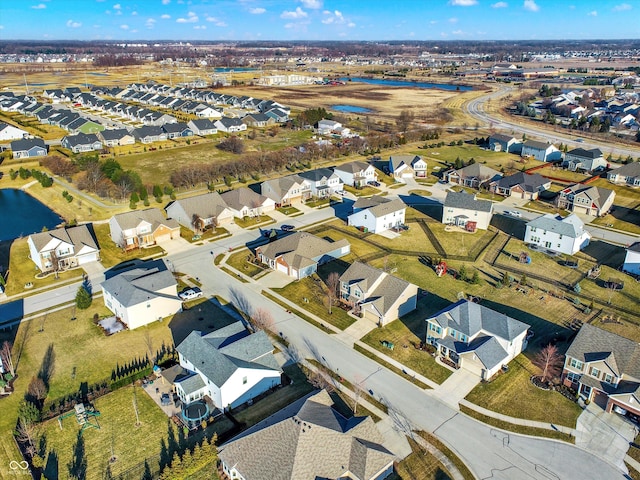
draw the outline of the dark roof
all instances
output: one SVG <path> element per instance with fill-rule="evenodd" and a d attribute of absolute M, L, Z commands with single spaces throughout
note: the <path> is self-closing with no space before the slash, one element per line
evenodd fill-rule
<path fill-rule="evenodd" d="M 588 150 L 581 148 L 577 148 L 567 152 L 567 155 L 571 155 L 580 157 L 585 158 L 593 159 L 598 158 L 603 156 L 602 152 L 598 148 L 594 149 Z"/>
<path fill-rule="evenodd" d="M 204 118 L 206 119 L 199 119 L 191 120 L 190 123 L 194 125 L 198 130 L 217 130 L 217 128 L 214 122 L 213 123 L 210 119 Z"/>
<path fill-rule="evenodd" d="M 34 138 L 30 139 L 24 139 L 16 140 L 11 142 L 11 149 L 13 152 L 22 151 L 27 151 L 34 147 L 40 147 L 46 149 L 46 145 L 43 139 L 39 138 Z"/>
<path fill-rule="evenodd" d="M 123 138 L 126 136 L 131 135 L 125 127 L 120 129 L 109 129 L 101 131 L 101 135 L 105 141 L 112 140 L 118 140 Z"/>
<path fill-rule="evenodd" d="M 234 126 L 239 126 L 244 124 L 241 120 L 242 119 L 226 117 L 223 117 L 216 121 L 219 122 L 227 128 Z"/>
<path fill-rule="evenodd" d="M 515 137 L 508 135 L 499 134 L 495 134 L 490 136 L 490 140 L 495 140 L 507 143 L 512 140 L 516 140 Z"/>
<path fill-rule="evenodd" d="M 566 352 L 566 356 L 585 362 L 604 360 L 613 371 L 620 375 L 625 374 L 640 380 L 640 345 L 631 340 L 588 324 L 584 324 Z"/>
<path fill-rule="evenodd" d="M 99 139 L 96 134 L 89 134 L 79 133 L 75 135 L 69 135 L 65 137 L 66 141 L 71 147 L 81 145 L 92 144 L 96 143 L 101 143 Z"/>
<path fill-rule="evenodd" d="M 631 245 L 626 249 L 628 250 L 640 253 L 640 242 L 635 242 L 635 243 Z"/>
<path fill-rule="evenodd" d="M 455 192 L 449 191 L 445 199 L 444 207 L 458 208 L 477 211 L 490 212 L 492 211 L 492 202 L 488 200 L 477 200 L 475 195 L 463 191 L 459 192 Z"/>
<path fill-rule="evenodd" d="M 335 175 L 333 171 L 327 168 L 320 168 L 316 169 L 298 173 L 300 174 L 297 174 L 301 177 L 315 182 L 323 180 L 323 178 L 329 178 Z"/>
<path fill-rule="evenodd" d="M 545 150 L 552 144 L 531 140 L 527 140 L 522 146 L 527 147 L 535 149 Z"/>
<path fill-rule="evenodd" d="M 106 280 L 102 284 L 102 288 L 116 298 L 125 307 L 127 307 L 140 304 L 156 297 L 158 291 L 177 284 L 173 274 L 168 270 L 164 261 L 160 259 L 137 264 L 131 268 L 116 274 Z"/>
<path fill-rule="evenodd" d="M 512 188 L 518 185 L 522 187 L 525 192 L 534 192 L 538 191 L 540 187 L 550 182 L 550 180 L 538 174 L 529 174 L 522 172 L 514 173 L 516 174 L 500 178 L 497 182 L 498 187 L 503 188 Z"/>
<path fill-rule="evenodd" d="M 165 133 L 162 127 L 153 125 L 147 125 L 134 129 L 133 132 L 134 136 L 138 138 L 152 137 L 159 136 L 163 135 Z"/>
<path fill-rule="evenodd" d="M 191 130 L 186 123 L 180 122 L 176 122 L 178 123 L 168 123 L 163 125 L 162 127 L 166 133 L 181 133 L 186 130 Z"/>
<path fill-rule="evenodd" d="M 357 173 L 361 171 L 365 171 L 370 166 L 368 163 L 360 161 L 353 161 L 334 167 L 334 170 L 338 170 L 351 173 L 353 174 Z"/>

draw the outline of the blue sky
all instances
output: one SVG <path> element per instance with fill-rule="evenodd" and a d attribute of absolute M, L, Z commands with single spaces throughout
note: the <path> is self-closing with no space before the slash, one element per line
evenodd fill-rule
<path fill-rule="evenodd" d="M 640 0 L 383 0 L 1 0 L 0 5 L 0 38 L 4 39 L 135 40 L 431 40 L 602 39 L 640 38 Z"/>

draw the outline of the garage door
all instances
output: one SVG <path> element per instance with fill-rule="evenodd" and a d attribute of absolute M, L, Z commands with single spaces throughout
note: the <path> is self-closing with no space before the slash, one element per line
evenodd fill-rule
<path fill-rule="evenodd" d="M 463 358 L 462 363 L 462 368 L 473 373 L 477 376 L 482 377 L 484 366 L 478 361 L 474 361 L 469 357 Z"/>
<path fill-rule="evenodd" d="M 413 178 L 413 173 L 403 173 L 402 176 L 402 178 Z"/>
<path fill-rule="evenodd" d="M 288 270 L 287 266 L 279 263 L 277 265 L 277 271 L 282 272 L 286 274 L 288 274 Z"/>
<path fill-rule="evenodd" d="M 78 258 L 78 264 L 81 265 L 91 262 L 93 262 L 97 261 L 97 253 L 92 253 L 94 254 L 90 254 L 84 255 Z"/>
<path fill-rule="evenodd" d="M 163 242 L 171 240 L 171 234 L 169 233 L 165 233 L 167 234 L 157 235 L 155 238 L 156 242 Z"/>

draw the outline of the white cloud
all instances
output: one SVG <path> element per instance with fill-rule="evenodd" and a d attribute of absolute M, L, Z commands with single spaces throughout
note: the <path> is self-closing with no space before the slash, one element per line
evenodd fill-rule
<path fill-rule="evenodd" d="M 540 7 L 536 4 L 535 0 L 524 0 L 523 8 L 526 10 L 530 11 L 535 12 L 539 11 Z"/>
<path fill-rule="evenodd" d="M 456 30 L 451 32 L 454 35 L 462 35 L 465 33 L 461 30 Z"/>
<path fill-rule="evenodd" d="M 622 3 L 613 7 L 613 11 L 619 12 L 620 11 L 627 11 L 632 9 L 632 7 L 631 5 L 626 3 Z"/>
<path fill-rule="evenodd" d="M 307 12 L 306 12 L 299 7 L 297 7 L 295 11 L 283 11 L 281 15 L 281 18 L 288 19 L 294 19 L 305 18 L 308 16 Z"/>
<path fill-rule="evenodd" d="M 318 9 L 322 8 L 323 3 L 322 0 L 300 0 L 304 7 L 311 9 Z"/>
<path fill-rule="evenodd" d="M 119 3 L 112 6 L 113 10 L 115 10 L 116 15 L 121 15 L 122 13 L 121 9 L 121 5 Z"/>
<path fill-rule="evenodd" d="M 168 5 L 170 2 L 170 0 L 162 0 L 162 4 L 164 5 Z"/>
<path fill-rule="evenodd" d="M 448 20 L 450 24 L 451 23 L 454 24 L 458 22 L 458 18 L 454 17 L 453 17 Z"/>
<path fill-rule="evenodd" d="M 258 15 L 262 14 L 266 12 L 266 9 L 258 7 L 259 8 L 250 8 L 249 11 L 250 14 Z"/>
<path fill-rule="evenodd" d="M 172 17 L 168 14 L 164 14 L 159 18 L 164 19 L 169 19 Z"/>
<path fill-rule="evenodd" d="M 193 28 L 197 30 L 206 30 L 206 25 L 195 25 Z"/>
<path fill-rule="evenodd" d="M 148 18 L 146 21 L 145 26 L 148 28 L 152 28 L 155 26 L 156 20 L 153 18 Z"/>
<path fill-rule="evenodd" d="M 431 20 L 429 23 L 432 25 L 434 25 L 438 23 L 436 20 Z"/>
<path fill-rule="evenodd" d="M 131 29 L 131 33 L 136 33 L 139 31 L 137 29 L 133 29 L 132 31 Z"/>
<path fill-rule="evenodd" d="M 197 15 L 193 12 L 188 12 L 188 14 L 187 18 L 181 17 L 176 20 L 177 23 L 197 23 L 199 19 Z"/>
<path fill-rule="evenodd" d="M 501 1 L 500 1 L 496 3 L 491 5 L 492 8 L 507 8 L 508 6 L 507 2 Z"/>
<path fill-rule="evenodd" d="M 133 16 L 137 16 L 138 14 L 138 12 L 136 11 L 134 11 L 130 14 Z"/>
<path fill-rule="evenodd" d="M 207 16 L 206 19 L 206 21 L 214 23 L 217 26 L 222 27 L 226 27 L 227 25 L 226 23 L 220 20 L 215 17 Z"/>
<path fill-rule="evenodd" d="M 3 30 L 4 29 L 4 25 L 0 25 L 0 30 Z"/>
<path fill-rule="evenodd" d="M 130 26 L 129 28 L 129 25 L 125 24 L 121 24 L 123 25 L 120 25 L 120 28 L 124 30 L 129 30 Z"/>
<path fill-rule="evenodd" d="M 31 6 L 32 9 L 46 9 L 46 5 L 43 3 L 42 3 L 35 5 Z"/>
<path fill-rule="evenodd" d="M 81 26 L 83 24 L 79 22 L 76 22 L 70 19 L 66 22 L 66 26 L 70 28 L 77 28 Z"/>
<path fill-rule="evenodd" d="M 325 17 L 322 21 L 323 24 L 342 24 L 347 23 L 343 15 L 340 11 L 336 10 L 334 12 L 330 12 L 325 10 L 323 13 Z"/>
<path fill-rule="evenodd" d="M 448 5 L 457 6 L 461 6 L 466 7 L 470 6 L 477 5 L 477 0 L 450 0 Z"/>
<path fill-rule="evenodd" d="M 589 16 L 597 17 L 597 11 L 595 10 L 591 11 L 586 14 Z"/>
<path fill-rule="evenodd" d="M 353 22 L 350 22 L 346 25 L 350 28 L 353 28 L 357 25 Z"/>

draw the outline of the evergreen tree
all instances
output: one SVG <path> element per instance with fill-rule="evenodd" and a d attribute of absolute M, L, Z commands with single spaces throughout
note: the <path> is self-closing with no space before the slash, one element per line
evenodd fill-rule
<path fill-rule="evenodd" d="M 471 283 L 477 285 L 481 283 L 481 280 L 478 272 L 479 271 L 474 269 L 474 271 L 471 279 Z"/>
<path fill-rule="evenodd" d="M 84 286 L 79 286 L 75 299 L 77 308 L 83 310 L 87 309 L 91 306 L 92 302 L 92 297 L 89 293 Z"/>
<path fill-rule="evenodd" d="M 467 272 L 465 265 L 462 265 L 459 271 L 459 276 L 460 280 L 465 281 L 468 279 Z"/>

